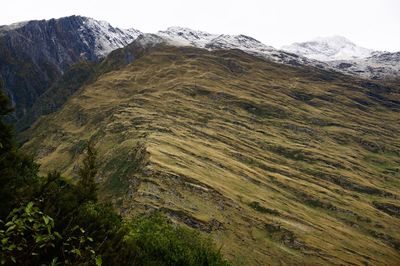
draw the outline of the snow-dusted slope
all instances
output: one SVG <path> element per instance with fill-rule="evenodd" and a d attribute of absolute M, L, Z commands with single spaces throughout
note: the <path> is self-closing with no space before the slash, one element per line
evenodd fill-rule
<path fill-rule="evenodd" d="M 220 35 L 215 34 L 211 34 L 206 32 L 194 30 L 188 28 L 180 27 L 170 27 L 164 31 L 160 31 L 156 33 L 159 36 L 164 38 L 168 40 L 170 44 L 180 45 L 185 46 L 194 46 L 200 48 L 205 48 L 208 43 Z"/>
<path fill-rule="evenodd" d="M 167 30 L 160 31 L 155 34 L 143 34 L 140 39 L 144 44 L 155 43 L 165 43 L 170 45 L 183 46 L 192 46 L 209 50 L 226 49 L 238 49 L 251 54 L 271 60 L 278 63 L 301 66 L 303 65 L 316 67 L 322 69 L 333 70 L 352 75 L 356 75 L 367 78 L 379 79 L 389 77 L 400 77 L 400 53 L 386 53 L 360 47 L 343 37 L 337 36 L 325 38 L 317 38 L 313 41 L 302 43 L 296 43 L 281 50 L 275 48 L 264 44 L 254 38 L 244 35 L 213 34 L 205 32 L 182 27 L 169 27 Z"/>
<path fill-rule="evenodd" d="M 192 46 L 209 50 L 224 49 L 238 49 L 251 54 L 263 57 L 276 62 L 294 65 L 299 65 L 304 64 L 317 66 L 318 64 L 323 68 L 324 63 L 304 57 L 273 48 L 272 46 L 268 46 L 253 38 L 245 35 L 210 34 L 206 32 L 180 27 L 171 27 L 166 30 L 157 32 L 157 35 L 165 39 L 167 43 L 173 45 Z"/>
<path fill-rule="evenodd" d="M 270 51 L 275 50 L 273 47 L 265 45 L 253 38 L 243 35 L 235 35 L 215 34 L 211 34 L 206 32 L 194 30 L 188 28 L 178 27 L 170 27 L 166 30 L 157 32 L 159 33 L 156 34 L 169 40 L 177 45 L 185 45 L 194 46 L 199 48 L 216 49 L 236 49 L 258 51 Z"/>
<path fill-rule="evenodd" d="M 339 36 L 321 38 L 317 38 L 309 42 L 297 43 L 284 47 L 280 50 L 264 44 L 253 38 L 245 35 L 235 35 L 215 34 L 179 27 L 171 27 L 166 30 L 157 32 L 157 35 L 165 40 L 164 42 L 173 45 L 192 46 L 209 50 L 224 49 L 236 49 L 280 63 L 301 66 L 303 65 L 316 67 L 322 69 L 338 71 L 346 74 L 355 75 L 367 78 L 380 79 L 390 77 L 400 77 L 400 53 L 390 53 L 377 51 L 357 46 L 346 38 Z"/>
<path fill-rule="evenodd" d="M 391 78 L 396 77 L 400 77 L 400 52 L 395 53 L 383 52 L 376 52 L 371 56 L 366 58 L 353 60 L 338 60 L 327 62 L 330 68 L 347 74 L 356 75 L 367 78 L 378 79 Z"/>
<path fill-rule="evenodd" d="M 331 37 L 320 37 L 308 42 L 296 43 L 290 44 L 292 45 L 282 47 L 283 50 L 307 57 L 313 59 L 321 61 L 346 60 L 350 60 L 366 58 L 372 55 L 374 51 L 366 48 L 360 47 L 356 45 L 344 37 L 340 36 L 333 36 Z"/>
<path fill-rule="evenodd" d="M 400 77 L 400 52 L 392 53 L 377 51 L 357 46 L 346 38 L 339 36 L 332 36 L 334 37 L 317 38 L 311 41 L 299 43 L 294 43 L 291 45 L 282 47 L 282 49 L 295 54 L 324 62 L 329 68 L 347 74 L 356 75 L 367 78 L 378 79 L 396 77 Z"/>
<path fill-rule="evenodd" d="M 96 56 L 103 57 L 115 49 L 123 47 L 130 43 L 138 37 L 142 33 L 138 30 L 134 29 L 122 29 L 113 27 L 107 22 L 103 21 L 99 21 L 89 18 L 84 17 L 81 27 L 78 30 L 82 40 L 82 42 L 87 43 L 87 37 L 94 37 L 94 49 Z"/>
<path fill-rule="evenodd" d="M 48 38 L 52 40 L 53 45 L 57 45 L 57 39 L 62 39 L 64 36 L 69 37 L 71 42 L 81 41 L 83 47 L 84 47 L 92 50 L 97 57 L 103 57 L 115 49 L 123 47 L 135 40 L 142 32 L 135 29 L 122 29 L 111 26 L 107 21 L 100 21 L 87 17 L 73 16 L 57 19 L 34 21 L 28 21 L 20 22 L 8 25 L 4 25 L 0 26 L 0 36 L 5 37 L 19 34 L 28 39 L 29 40 L 34 40 L 36 36 L 32 35 L 32 32 L 42 32 L 44 38 Z M 43 28 L 47 28 L 47 32 L 43 32 Z M 79 39 L 74 38 L 76 35 Z"/>

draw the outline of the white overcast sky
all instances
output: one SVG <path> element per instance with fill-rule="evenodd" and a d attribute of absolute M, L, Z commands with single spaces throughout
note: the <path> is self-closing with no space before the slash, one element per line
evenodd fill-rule
<path fill-rule="evenodd" d="M 243 34 L 251 36 L 267 44 L 278 48 L 289 43 L 309 40 L 319 36 L 343 35 L 358 45 L 368 48 L 391 51 L 400 51 L 400 0 L 248 0 L 200 0 L 196 1 L 186 0 L 144 0 L 138 1 L 116 0 L 11 0 L 1 2 L 0 25 L 34 19 L 47 19 L 73 15 L 81 15 L 108 21 L 114 26 L 125 28 L 135 28 L 145 32 L 155 32 L 171 26 L 181 26 L 213 33 L 238 34 Z"/>

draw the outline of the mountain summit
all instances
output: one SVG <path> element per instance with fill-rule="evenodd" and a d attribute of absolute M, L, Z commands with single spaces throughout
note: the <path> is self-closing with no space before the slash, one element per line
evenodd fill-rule
<path fill-rule="evenodd" d="M 249 54 L 255 55 L 275 62 L 291 65 L 311 65 L 316 66 L 322 64 L 314 60 L 311 60 L 305 57 L 286 52 L 267 45 L 251 37 L 242 34 L 238 35 L 214 34 L 183 27 L 170 27 L 165 30 L 155 33 L 159 36 L 165 39 L 170 45 L 179 46 L 190 46 L 209 50 L 230 49 L 236 49 L 241 50 Z"/>
<path fill-rule="evenodd" d="M 211 34 L 203 31 L 193 30 L 189 28 L 179 27 L 170 27 L 166 30 L 157 32 L 157 35 L 168 39 L 174 42 L 178 45 L 194 46 L 200 48 L 216 48 L 235 49 L 259 51 L 271 51 L 276 50 L 272 47 L 268 46 L 253 38 L 245 35 L 237 35 L 215 34 Z"/>
<path fill-rule="evenodd" d="M 82 60 L 96 61 L 108 55 L 111 51 L 125 46 L 137 38 L 142 33 L 134 29 L 120 29 L 112 26 L 107 22 L 80 16 L 71 16 L 57 19 L 28 21 L 0 27 L 0 83 L 11 99 L 17 110 L 16 116 L 20 117 L 28 112 L 30 107 L 39 96 L 72 65 Z"/>
<path fill-rule="evenodd" d="M 350 60 L 366 58 L 372 55 L 374 51 L 366 48 L 360 47 L 356 45 L 346 38 L 341 36 L 332 36 L 328 37 L 319 37 L 307 42 L 294 43 L 288 46 L 281 47 L 284 50 L 313 59 L 321 61 L 346 60 Z"/>

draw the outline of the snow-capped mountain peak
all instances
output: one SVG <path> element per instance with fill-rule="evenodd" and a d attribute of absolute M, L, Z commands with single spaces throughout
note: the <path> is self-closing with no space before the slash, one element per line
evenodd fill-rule
<path fill-rule="evenodd" d="M 123 47 L 130 43 L 138 37 L 142 33 L 138 30 L 134 29 L 122 29 L 111 26 L 108 22 L 104 21 L 98 21 L 91 18 L 83 17 L 83 22 L 81 26 L 78 30 L 81 36 L 82 41 L 85 42 L 86 37 L 84 36 L 90 35 L 95 36 L 95 52 L 98 57 L 103 57 L 115 49 Z"/>
<path fill-rule="evenodd" d="M 205 48 L 208 43 L 213 39 L 219 36 L 218 34 L 211 34 L 203 31 L 195 30 L 183 27 L 170 27 L 165 30 L 157 32 L 157 35 L 167 39 L 172 43 L 177 45 L 188 46 L 194 46 L 200 48 Z"/>
<path fill-rule="evenodd" d="M 350 60 L 366 58 L 372 55 L 374 51 L 373 50 L 357 46 L 345 37 L 335 35 L 337 36 L 323 37 L 319 37 L 307 42 L 296 43 L 290 44 L 292 45 L 282 47 L 283 50 L 300 55 L 313 59 L 321 61 L 344 60 Z"/>
<path fill-rule="evenodd" d="M 259 41 L 251 37 L 244 35 L 213 34 L 202 31 L 181 27 L 170 27 L 165 30 L 157 32 L 157 35 L 165 39 L 167 44 L 178 46 L 191 46 L 208 50 L 231 49 L 238 49 L 250 54 L 258 56 L 276 62 L 293 65 L 299 65 L 306 64 L 323 66 L 323 63 L 290 53 L 276 49 L 271 46 L 266 45 Z"/>
<path fill-rule="evenodd" d="M 172 44 L 186 46 L 192 46 L 211 50 L 218 49 L 239 49 L 248 52 L 263 52 L 275 50 L 273 47 L 265 45 L 257 40 L 251 37 L 244 35 L 235 35 L 217 34 L 213 34 L 202 31 L 181 27 L 169 27 L 167 30 L 158 32 L 157 35 L 167 39 Z"/>
<path fill-rule="evenodd" d="M 111 26 L 107 21 L 99 21 L 88 17 L 80 16 L 70 16 L 57 19 L 43 20 L 34 20 L 15 23 L 8 25 L 0 25 L 0 36 L 8 35 L 9 36 L 28 35 L 35 31 L 40 31 L 46 28 L 56 28 L 59 30 L 48 30 L 44 32 L 45 36 L 44 42 L 51 40 L 47 44 L 55 44 L 54 40 L 61 38 L 75 39 L 76 36 L 82 45 L 86 46 L 84 50 L 89 50 L 94 54 L 95 58 L 100 58 L 105 56 L 115 49 L 123 47 L 130 43 L 138 37 L 142 33 L 138 30 L 134 29 L 122 29 Z M 27 39 L 38 37 L 33 35 L 31 36 L 26 36 Z M 90 55 L 88 59 L 93 59 Z"/>

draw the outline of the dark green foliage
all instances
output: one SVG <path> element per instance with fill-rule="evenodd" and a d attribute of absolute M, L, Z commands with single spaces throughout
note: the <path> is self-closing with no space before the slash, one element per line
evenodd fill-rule
<path fill-rule="evenodd" d="M 0 237 L 1 241 L 0 260 L 0 264 L 35 265 L 40 265 L 47 264 L 56 265 L 58 261 L 64 265 L 78 265 L 83 263 L 87 263 L 101 265 L 98 262 L 100 258 L 93 248 L 93 239 L 87 234 L 83 228 L 76 226 L 67 229 L 61 234 L 55 230 L 54 219 L 42 212 L 33 202 L 29 202 L 27 205 L 13 210 L 7 218 L 6 222 L 0 228 Z"/>
<path fill-rule="evenodd" d="M 1 246 L 1 264 L 8 264 L 12 262 L 16 263 L 22 263 L 29 260 L 37 262 L 39 254 L 45 252 L 49 249 L 54 248 L 54 243 L 57 238 L 62 238 L 58 233 L 54 231 L 54 221 L 52 218 L 40 211 L 38 207 L 34 206 L 31 201 L 27 206 L 23 206 L 12 211 L 7 218 L 3 226 L 3 223 L 0 230 Z"/>
<path fill-rule="evenodd" d="M 10 153 L 15 152 L 14 146 L 15 146 L 13 135 L 12 128 L 11 126 L 6 124 L 3 120 L 4 120 L 5 116 L 12 112 L 12 109 L 9 103 L 8 99 L 1 89 L 0 91 L 0 157 L 0 171 L 5 170 L 7 160 L 10 160 Z M 4 176 L 1 171 L 0 176 Z"/>
<path fill-rule="evenodd" d="M 111 205 L 97 202 L 97 186 L 95 180 L 97 172 L 96 153 L 93 142 L 88 143 L 85 156 L 79 171 L 79 180 L 75 185 L 56 171 L 48 173 L 45 178 L 38 175 L 38 165 L 28 156 L 21 153 L 15 144 L 12 128 L 0 120 L 0 264 L 5 265 L 151 265 L 228 265 L 209 239 L 204 238 L 197 232 L 171 225 L 160 215 L 135 220 L 127 223 L 116 213 Z M 11 111 L 6 97 L 0 93 L 0 119 Z M 138 167 L 145 162 L 146 152 L 139 147 L 134 153 Z"/>
<path fill-rule="evenodd" d="M 0 89 L 0 219 L 4 219 L 11 210 L 16 206 L 15 203 L 30 197 L 37 187 L 37 181 L 38 166 L 30 156 L 22 154 L 17 150 L 12 127 L 4 122 L 4 118 L 12 111 L 7 98 Z"/>
<path fill-rule="evenodd" d="M 40 199 L 40 204 L 45 212 L 54 217 L 58 217 L 59 214 L 61 219 L 67 219 L 68 215 L 65 214 L 73 215 L 75 209 L 77 209 L 79 204 L 75 186 L 69 182 L 64 179 L 58 172 L 52 172 L 47 174 L 47 178 L 42 177 L 43 181 L 39 194 L 35 197 Z"/>
<path fill-rule="evenodd" d="M 0 153 L 0 219 L 5 217 L 16 205 L 17 202 L 25 202 L 29 201 L 30 197 L 35 194 L 35 192 L 38 188 L 38 177 L 37 175 L 39 167 L 30 156 L 22 154 L 14 150 Z"/>
<path fill-rule="evenodd" d="M 159 214 L 155 214 L 149 217 L 145 217 L 135 220 L 131 225 L 130 231 L 126 241 L 131 241 L 138 247 L 140 256 L 136 257 L 138 265 L 228 265 L 228 263 L 222 259 L 220 253 L 213 244 L 210 239 L 201 237 L 200 232 L 181 227 L 168 223 L 168 220 Z"/>
<path fill-rule="evenodd" d="M 93 142 L 89 142 L 87 146 L 86 155 L 83 161 L 82 165 L 79 170 L 79 180 L 77 186 L 77 191 L 80 197 L 80 200 L 82 203 L 88 201 L 97 201 L 97 189 L 98 189 L 96 184 L 95 179 L 97 173 L 96 156 L 96 152 L 94 148 Z"/>

